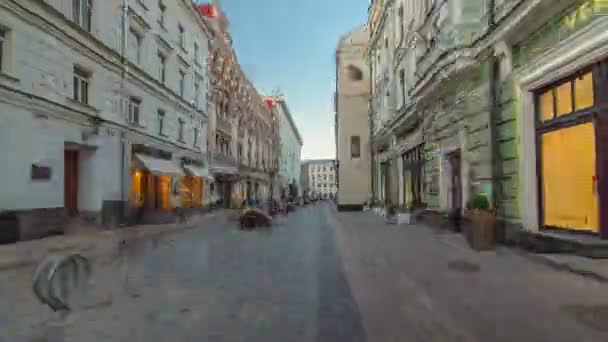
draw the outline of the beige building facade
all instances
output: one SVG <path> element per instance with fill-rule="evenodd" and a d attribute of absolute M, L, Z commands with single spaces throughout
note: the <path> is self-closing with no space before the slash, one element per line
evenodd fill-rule
<path fill-rule="evenodd" d="M 337 189 L 337 201 L 339 210 L 361 210 L 364 204 L 371 199 L 371 164 L 370 133 L 368 103 L 370 92 L 370 86 L 369 69 L 366 65 L 365 52 L 368 43 L 369 33 L 364 27 L 360 27 L 341 37 L 336 53 L 336 88 L 335 101 L 336 123 Z"/>

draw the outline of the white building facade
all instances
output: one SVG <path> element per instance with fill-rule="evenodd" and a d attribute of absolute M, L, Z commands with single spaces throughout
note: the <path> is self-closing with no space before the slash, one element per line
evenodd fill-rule
<path fill-rule="evenodd" d="M 308 188 L 304 189 L 309 195 L 316 196 L 330 197 L 334 198 L 338 192 L 337 185 L 337 176 L 335 164 L 335 160 L 308 160 L 304 161 L 305 167 L 307 174 L 302 176 L 308 178 Z"/>
<path fill-rule="evenodd" d="M 365 28 L 360 27 L 345 35 L 341 38 L 336 51 L 336 73 L 337 77 L 335 101 L 336 125 L 337 184 L 338 188 L 337 202 L 339 210 L 362 210 L 365 203 L 371 200 L 371 154 L 368 100 L 370 91 L 369 69 L 366 65 L 364 54 L 367 47 L 369 34 Z"/>
<path fill-rule="evenodd" d="M 81 218 L 95 223 L 114 224 L 129 217 L 133 211 L 124 208 L 145 209 L 157 220 L 165 219 L 172 206 L 169 202 L 171 192 L 182 200 L 181 206 L 200 208 L 204 206 L 204 189 L 210 181 L 206 171 L 207 131 L 206 101 L 208 88 L 206 62 L 209 38 L 207 24 L 190 1 L 146 1 L 122 0 L 100 1 L 75 0 L 25 1 L 0 0 L 0 132 L 0 153 L 12 161 L 0 166 L 0 210 L 17 212 L 22 239 L 36 238 L 63 227 L 67 218 Z M 29 226 L 24 222 L 36 222 L 37 227 Z"/>

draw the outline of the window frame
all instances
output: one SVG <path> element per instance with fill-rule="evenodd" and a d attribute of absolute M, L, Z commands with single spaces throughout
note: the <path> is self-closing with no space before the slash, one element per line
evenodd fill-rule
<path fill-rule="evenodd" d="M 73 94 L 72 98 L 74 101 L 84 105 L 89 105 L 90 95 L 89 97 L 90 92 L 91 74 L 84 69 L 78 66 L 73 66 Z"/>
<path fill-rule="evenodd" d="M 180 77 L 179 82 L 179 94 L 183 99 L 185 95 L 185 80 L 186 74 L 184 70 L 180 70 L 179 73 Z"/>
<path fill-rule="evenodd" d="M 196 147 L 200 147 L 199 144 L 199 139 L 200 131 L 199 126 L 195 125 L 194 124 L 193 131 L 193 146 Z"/>
<path fill-rule="evenodd" d="M 200 47 L 197 42 L 195 42 L 193 43 L 194 49 L 193 53 L 194 55 L 194 63 L 199 66 L 201 65 L 200 56 Z"/>
<path fill-rule="evenodd" d="M 350 136 L 350 159 L 360 159 L 361 157 L 361 141 L 360 136 L 356 135 L 352 135 L 354 136 Z M 356 150 L 355 148 L 356 145 Z"/>
<path fill-rule="evenodd" d="M 179 23 L 178 24 L 178 41 L 179 47 L 183 50 L 185 50 L 185 30 L 183 26 Z"/>
<path fill-rule="evenodd" d="M 5 72 L 6 68 L 5 64 L 7 63 L 6 60 L 7 51 L 8 39 L 7 40 L 8 32 L 4 28 L 0 27 L 0 73 Z"/>
<path fill-rule="evenodd" d="M 166 30 L 165 22 L 166 8 L 167 10 L 166 6 L 162 0 L 158 0 L 158 6 L 160 13 L 159 18 L 158 16 L 157 22 L 158 22 L 160 27 Z"/>
<path fill-rule="evenodd" d="M 185 120 L 181 118 L 178 118 L 178 134 L 177 141 L 184 143 L 184 136 Z"/>
<path fill-rule="evenodd" d="M 91 32 L 92 26 L 92 19 L 93 7 L 92 0 L 72 0 L 72 21 L 80 27 L 87 31 L 87 32 Z M 86 8 L 83 4 L 87 4 Z M 84 11 L 86 10 L 86 16 Z"/>
<path fill-rule="evenodd" d="M 157 112 L 157 116 L 159 131 L 159 135 L 162 136 L 166 137 L 167 136 L 164 131 L 164 125 L 166 117 L 166 113 L 164 110 L 160 109 L 158 109 Z"/>
<path fill-rule="evenodd" d="M 140 35 L 142 34 L 132 27 L 129 28 L 129 33 L 135 38 L 136 42 L 136 51 L 135 62 L 137 65 L 141 65 L 142 61 L 142 43 L 143 37 Z"/>
<path fill-rule="evenodd" d="M 129 123 L 139 126 L 141 125 L 141 108 L 142 102 L 141 98 L 134 96 L 129 96 L 128 101 L 128 119 Z"/>
<path fill-rule="evenodd" d="M 167 60 L 167 56 L 160 51 L 159 50 L 157 54 L 159 63 L 159 68 L 158 73 L 159 71 L 159 79 L 162 84 L 166 84 L 166 76 Z"/>

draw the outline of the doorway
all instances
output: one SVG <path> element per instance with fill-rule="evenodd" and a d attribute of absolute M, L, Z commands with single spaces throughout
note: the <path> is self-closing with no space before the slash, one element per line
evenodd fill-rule
<path fill-rule="evenodd" d="M 66 212 L 69 217 L 74 217 L 78 216 L 79 209 L 78 208 L 78 198 L 79 186 L 78 182 L 79 176 L 79 156 L 77 150 L 64 150 L 64 205 Z"/>
<path fill-rule="evenodd" d="M 448 154 L 448 160 L 451 172 L 450 177 L 451 190 L 449 199 L 450 205 L 450 220 L 456 230 L 460 232 L 461 226 L 461 222 L 463 211 L 463 205 L 462 201 L 463 193 L 462 175 L 461 168 L 462 155 L 460 150 L 457 150 Z"/>

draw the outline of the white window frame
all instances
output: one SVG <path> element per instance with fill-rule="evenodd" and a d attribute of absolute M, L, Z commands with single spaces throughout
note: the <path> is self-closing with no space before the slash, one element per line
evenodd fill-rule
<path fill-rule="evenodd" d="M 166 82 L 166 75 L 167 61 L 167 57 L 166 55 L 159 51 L 158 52 L 157 57 L 158 55 L 159 68 L 158 73 L 159 81 L 163 84 L 167 83 Z"/>
<path fill-rule="evenodd" d="M 164 110 L 160 109 L 158 109 L 157 114 L 158 125 L 159 129 L 158 132 L 160 136 L 166 136 L 165 132 L 164 131 L 165 125 L 166 113 Z"/>
<path fill-rule="evenodd" d="M 180 76 L 179 83 L 179 93 L 182 98 L 185 96 L 185 89 L 186 83 L 185 81 L 186 75 L 185 71 L 181 70 L 179 72 Z"/>
<path fill-rule="evenodd" d="M 2 28 L 0 28 L 0 73 L 4 71 L 5 71 L 6 66 L 4 65 L 6 64 L 7 52 L 8 48 L 7 47 L 8 43 L 7 38 L 8 32 Z"/>
<path fill-rule="evenodd" d="M 194 42 L 194 63 L 200 66 L 200 47 L 197 42 Z"/>
<path fill-rule="evenodd" d="M 185 51 L 185 31 L 184 27 L 180 24 L 178 24 L 178 40 L 180 48 L 184 49 Z"/>
<path fill-rule="evenodd" d="M 92 0 L 72 0 L 72 20 L 79 26 L 89 32 L 91 32 L 92 24 Z M 87 4 L 86 8 L 83 4 Z M 75 12 L 78 11 L 78 13 Z"/>
<path fill-rule="evenodd" d="M 76 66 L 73 69 L 73 100 L 82 104 L 87 105 L 89 104 L 90 96 L 90 74 L 86 71 Z"/>
<path fill-rule="evenodd" d="M 142 102 L 141 99 L 137 98 L 138 97 L 130 96 L 128 102 L 128 119 L 131 124 L 140 125 L 141 121 L 141 106 Z"/>
<path fill-rule="evenodd" d="M 137 46 L 136 47 L 135 63 L 139 65 L 141 65 L 141 59 L 142 53 L 141 55 L 142 49 L 142 42 L 143 38 L 140 33 L 136 30 L 132 28 L 130 30 L 130 34 L 135 40 Z"/>
<path fill-rule="evenodd" d="M 162 0 L 158 0 L 158 6 L 160 14 L 158 20 L 157 20 L 160 26 L 160 27 L 165 28 L 165 24 L 166 6 Z"/>
<path fill-rule="evenodd" d="M 178 136 L 177 140 L 180 142 L 184 142 L 184 136 L 185 120 L 181 118 L 178 118 Z"/>

